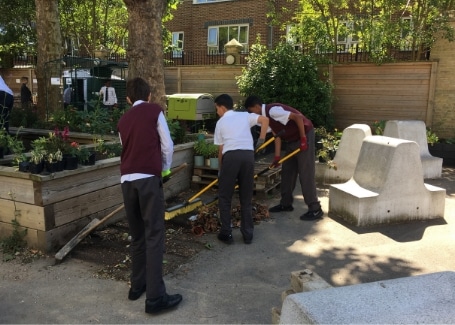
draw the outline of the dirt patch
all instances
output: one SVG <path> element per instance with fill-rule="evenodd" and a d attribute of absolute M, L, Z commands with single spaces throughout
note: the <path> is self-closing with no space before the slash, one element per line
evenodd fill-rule
<path fill-rule="evenodd" d="M 128 225 L 126 221 L 120 221 L 105 228 L 94 232 L 83 240 L 74 250 L 71 254 L 70 258 L 79 259 L 96 265 L 95 276 L 102 278 L 106 278 L 124 281 L 129 281 L 131 262 L 129 252 L 130 239 L 129 241 Z M 172 222 L 166 222 L 166 248 L 163 265 L 164 275 L 173 272 L 179 269 L 204 248 L 205 240 L 192 234 L 190 226 L 184 227 Z"/>
<path fill-rule="evenodd" d="M 191 259 L 204 249 L 210 249 L 219 228 L 217 201 L 213 201 L 217 190 L 212 190 L 200 197 L 204 202 L 211 201 L 215 204 L 204 205 L 193 211 L 179 215 L 165 222 L 166 230 L 165 252 L 164 256 L 163 269 L 165 275 L 176 272 L 185 272 Z M 71 253 L 66 257 L 85 261 L 95 265 L 95 276 L 122 281 L 129 281 L 131 262 L 129 252 L 129 246 L 130 242 L 127 221 L 120 221 L 104 228 L 95 230 L 73 249 Z M 182 203 L 187 198 L 195 194 L 195 190 L 190 189 L 166 201 L 167 207 L 172 207 Z M 253 212 L 256 224 L 269 217 L 267 207 L 255 202 Z M 237 198 L 234 198 L 232 213 L 233 217 L 232 222 L 233 227 L 240 227 L 240 211 Z"/>

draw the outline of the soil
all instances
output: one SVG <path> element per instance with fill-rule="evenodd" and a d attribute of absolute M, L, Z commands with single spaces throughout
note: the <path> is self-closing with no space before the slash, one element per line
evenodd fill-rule
<path fill-rule="evenodd" d="M 163 270 L 164 274 L 179 272 L 186 272 L 189 263 L 201 250 L 213 248 L 211 242 L 216 241 L 216 234 L 219 228 L 217 204 L 205 205 L 193 211 L 179 215 L 165 222 L 166 230 L 166 237 Z M 129 282 L 131 263 L 129 251 L 129 227 L 125 219 L 102 228 L 97 229 L 81 241 L 65 258 L 79 260 L 89 263 L 94 266 L 92 269 L 95 277 Z M 25 249 L 6 259 L 14 259 L 18 262 L 27 263 L 46 255 L 32 249 Z M 180 204 L 196 193 L 196 190 L 190 189 L 165 202 L 168 208 Z M 267 206 L 257 203 L 253 205 L 256 224 L 259 224 L 261 220 L 269 218 Z M 233 204 L 233 227 L 239 227 L 240 221 L 238 199 L 234 197 Z M 201 196 L 203 202 L 212 201 L 216 196 L 216 190 L 212 189 Z M 5 261 L 6 254 L 0 254 Z"/>

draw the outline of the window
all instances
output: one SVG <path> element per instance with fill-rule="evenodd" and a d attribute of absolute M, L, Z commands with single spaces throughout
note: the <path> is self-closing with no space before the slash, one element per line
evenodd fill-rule
<path fill-rule="evenodd" d="M 410 17 L 403 17 L 400 22 L 401 26 L 401 34 L 400 49 L 404 51 L 411 51 L 411 50 L 413 39 L 412 33 L 414 28 L 412 18 Z"/>
<path fill-rule="evenodd" d="M 225 52 L 224 45 L 234 38 L 243 45 L 242 51 L 247 53 L 248 49 L 248 25 L 227 25 L 223 26 L 212 26 L 208 27 L 208 38 L 207 42 L 208 50 L 209 54 L 221 54 Z"/>
<path fill-rule="evenodd" d="M 182 55 L 183 48 L 184 42 L 184 33 L 182 32 L 173 32 L 172 35 L 172 41 L 173 53 L 173 57 L 181 57 Z"/>
<path fill-rule="evenodd" d="M 339 52 L 348 52 L 356 47 L 359 41 L 360 24 L 355 22 L 349 21 L 343 21 L 339 23 L 337 39 L 338 49 Z"/>
<path fill-rule="evenodd" d="M 302 45 L 299 39 L 296 35 L 295 33 L 295 29 L 294 25 L 287 25 L 286 28 L 286 37 L 287 43 L 293 45 L 295 50 L 300 50 Z"/>

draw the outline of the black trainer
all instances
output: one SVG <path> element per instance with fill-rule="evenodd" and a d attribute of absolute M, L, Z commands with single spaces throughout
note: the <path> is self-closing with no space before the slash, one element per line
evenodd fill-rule
<path fill-rule="evenodd" d="M 269 212 L 276 212 L 289 211 L 293 211 L 294 209 L 292 205 L 288 206 L 284 206 L 280 204 L 277 205 L 273 207 L 269 208 Z"/>
<path fill-rule="evenodd" d="M 321 219 L 324 213 L 323 212 L 321 208 L 317 209 L 319 210 L 309 211 L 307 212 L 301 216 L 300 217 L 301 220 L 308 221 L 316 220 Z"/>

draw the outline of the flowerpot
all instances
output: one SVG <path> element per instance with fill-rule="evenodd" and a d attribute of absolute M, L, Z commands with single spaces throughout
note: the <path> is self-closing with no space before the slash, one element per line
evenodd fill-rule
<path fill-rule="evenodd" d="M 204 164 L 204 157 L 202 156 L 194 156 L 194 166 L 197 167 L 202 167 Z"/>
<path fill-rule="evenodd" d="M 29 162 L 29 172 L 33 174 L 39 174 L 43 171 L 44 167 L 42 162 L 38 163 Z"/>
<path fill-rule="evenodd" d="M 78 168 L 78 158 L 75 156 L 68 155 L 64 155 L 63 157 L 64 165 L 64 169 L 67 170 L 73 170 Z"/>
<path fill-rule="evenodd" d="M 27 161 L 22 161 L 21 163 L 20 161 L 18 165 L 19 171 L 24 172 L 29 172 L 29 162 Z"/>
<path fill-rule="evenodd" d="M 58 161 L 57 162 L 56 167 L 56 171 L 63 171 L 64 169 L 64 161 L 62 160 Z"/>
<path fill-rule="evenodd" d="M 49 173 L 53 173 L 63 170 L 63 168 L 60 170 L 59 169 L 59 165 L 62 165 L 61 162 L 57 161 L 53 162 L 46 162 L 45 164 L 45 168 Z"/>
<path fill-rule="evenodd" d="M 95 152 L 91 152 L 90 157 L 89 155 L 88 159 L 81 163 L 84 165 L 94 165 L 96 161 L 96 154 Z"/>
<path fill-rule="evenodd" d="M 205 158 L 204 162 L 204 166 L 209 167 L 210 167 L 210 159 L 209 158 Z"/>
<path fill-rule="evenodd" d="M 219 167 L 219 163 L 218 158 L 210 158 L 210 168 L 213 169 L 218 169 Z"/>

